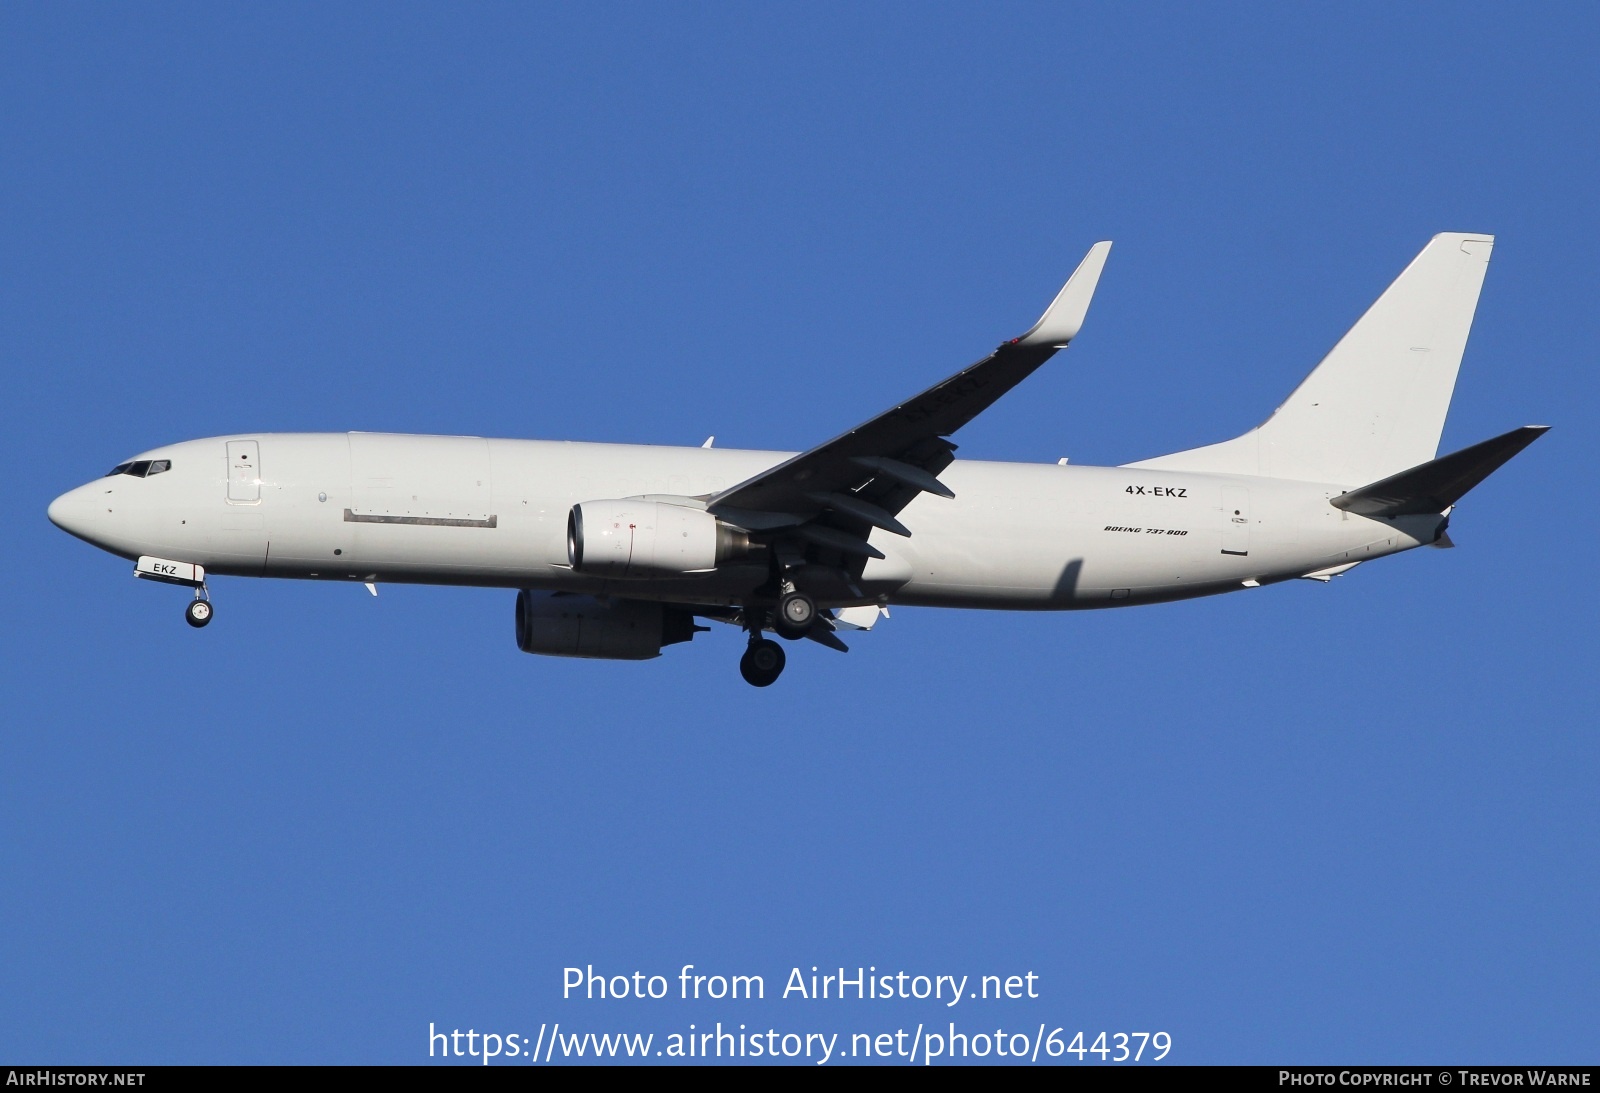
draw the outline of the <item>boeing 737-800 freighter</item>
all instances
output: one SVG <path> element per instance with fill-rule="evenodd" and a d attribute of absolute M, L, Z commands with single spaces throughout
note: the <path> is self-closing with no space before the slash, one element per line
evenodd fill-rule
<path fill-rule="evenodd" d="M 1325 581 L 1369 560 L 1425 545 L 1443 546 L 1455 502 L 1545 430 L 1528 425 L 1438 459 L 1436 452 L 1493 243 L 1489 235 L 1438 234 L 1266 422 L 1233 440 L 1116 467 L 956 461 L 950 436 L 1066 346 L 1080 330 L 1111 245 L 1096 243 L 1035 326 L 970 367 L 836 438 L 802 453 L 411 435 L 258 433 L 189 441 L 145 452 L 52 502 L 48 517 L 75 537 L 134 561 L 136 576 L 194 588 L 185 616 L 197 628 L 211 621 L 209 575 L 353 581 L 478 585 L 516 589 L 516 644 L 529 654 L 645 660 L 705 629 L 696 619 L 733 623 L 749 634 L 740 672 L 756 687 L 776 681 L 786 657 L 767 632 L 845 650 L 840 632 L 867 630 L 894 604 L 1021 610 L 1058 610 L 1139 605 L 1245 589 L 1299 577 Z"/>

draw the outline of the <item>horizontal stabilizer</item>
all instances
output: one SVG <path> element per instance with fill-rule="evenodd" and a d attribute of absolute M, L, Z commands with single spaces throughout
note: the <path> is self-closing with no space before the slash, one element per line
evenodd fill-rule
<path fill-rule="evenodd" d="M 1431 461 L 1330 499 L 1335 507 L 1361 515 L 1382 518 L 1408 515 L 1441 513 L 1545 432 L 1549 426 L 1526 426 Z"/>

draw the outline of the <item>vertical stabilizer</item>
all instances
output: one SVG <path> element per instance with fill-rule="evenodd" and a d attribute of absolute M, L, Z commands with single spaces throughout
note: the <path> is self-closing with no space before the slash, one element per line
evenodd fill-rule
<path fill-rule="evenodd" d="M 1234 440 L 1131 464 L 1137 467 L 1255 475 L 1360 486 L 1434 459 L 1492 248 L 1491 235 L 1444 232 L 1433 239 L 1265 423 Z"/>

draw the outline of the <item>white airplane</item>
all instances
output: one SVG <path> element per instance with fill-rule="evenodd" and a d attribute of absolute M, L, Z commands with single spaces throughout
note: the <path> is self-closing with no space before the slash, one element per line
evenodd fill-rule
<path fill-rule="evenodd" d="M 1036 325 L 967 369 L 803 454 L 677 447 L 385 434 L 250 434 L 189 441 L 145 452 L 52 502 L 48 518 L 71 535 L 136 562 L 135 576 L 193 587 L 188 623 L 204 627 L 213 614 L 206 582 L 211 574 L 345 581 L 492 586 L 516 589 L 516 644 L 529 654 L 645 660 L 705 629 L 696 618 L 739 625 L 749 636 L 740 672 L 755 687 L 771 685 L 785 667 L 784 648 L 765 633 L 846 649 L 839 632 L 870 629 L 892 604 L 1020 610 L 1059 610 L 1128 606 L 1241 590 L 1300 577 L 1326 581 L 1365 561 L 1424 545 L 1451 546 L 1445 532 L 1455 502 L 1546 430 L 1528 425 L 1441 458 L 1434 458 L 1493 243 L 1487 235 L 1438 234 L 1266 422 L 1233 440 L 1115 467 L 956 461 L 950 436 L 1066 346 L 1079 333 L 1111 244 L 1096 243 Z"/>

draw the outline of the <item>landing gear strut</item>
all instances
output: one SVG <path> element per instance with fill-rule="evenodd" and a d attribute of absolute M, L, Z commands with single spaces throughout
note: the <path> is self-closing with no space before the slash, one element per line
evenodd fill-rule
<path fill-rule="evenodd" d="M 740 671 L 743 678 L 750 684 L 757 687 L 766 687 L 775 682 L 784 669 L 786 658 L 783 648 L 776 642 L 768 639 L 752 636 L 750 643 L 740 662 Z"/>
<path fill-rule="evenodd" d="M 810 595 L 797 589 L 785 578 L 779 586 L 782 591 L 774 611 L 763 608 L 746 609 L 742 623 L 749 635 L 749 645 L 740 662 L 740 673 L 746 681 L 755 687 L 766 687 L 775 682 L 785 667 L 786 656 L 780 644 L 764 637 L 763 631 L 769 623 L 779 636 L 788 640 L 796 640 L 809 634 L 818 621 L 818 606 Z"/>
<path fill-rule="evenodd" d="M 795 590 L 787 593 L 780 598 L 774 622 L 774 630 L 782 637 L 789 640 L 796 640 L 805 636 L 816 622 L 818 608 L 813 598 L 805 592 Z"/>
<path fill-rule="evenodd" d="M 195 597 L 185 609 L 185 618 L 190 627 L 201 628 L 207 625 L 212 619 L 213 611 L 208 596 L 204 594 L 203 588 L 197 588 Z"/>

